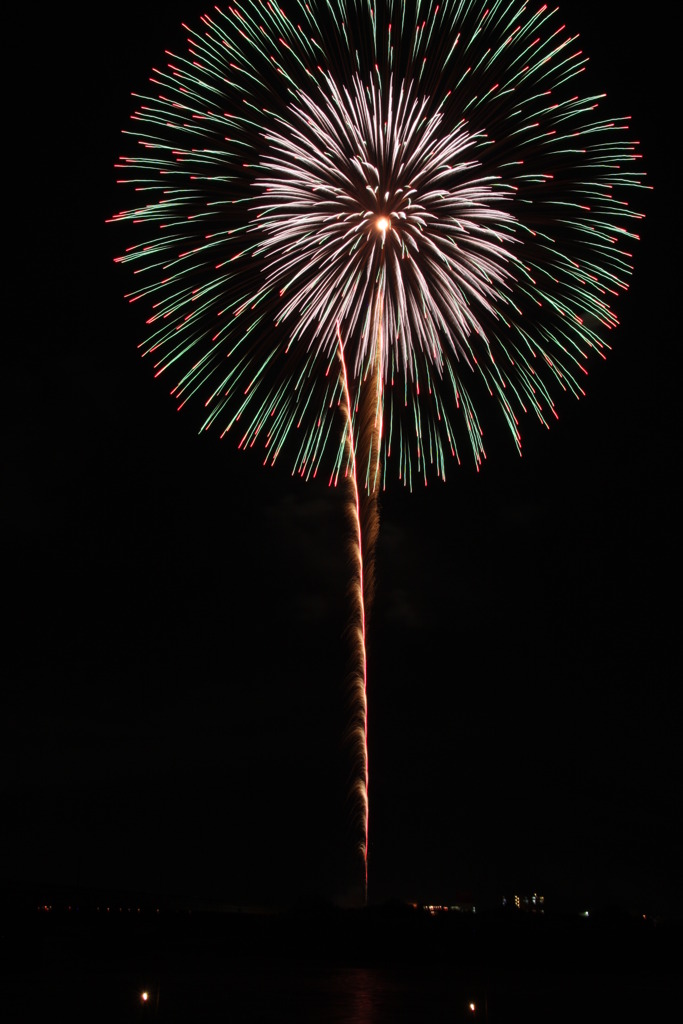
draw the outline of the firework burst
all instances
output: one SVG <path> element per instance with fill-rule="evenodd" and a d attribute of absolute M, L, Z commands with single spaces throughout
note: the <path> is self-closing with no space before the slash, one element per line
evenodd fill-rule
<path fill-rule="evenodd" d="M 642 184 L 627 121 L 601 114 L 602 96 L 577 94 L 577 78 L 586 65 L 575 36 L 568 35 L 555 10 L 514 0 L 450 0 L 407 4 L 400 0 L 311 0 L 282 6 L 263 0 L 245 1 L 204 16 L 199 30 L 188 29 L 188 53 L 152 75 L 152 95 L 138 97 L 135 155 L 121 157 L 122 180 L 137 189 L 134 207 L 117 215 L 138 238 L 121 258 L 137 275 L 131 302 L 144 297 L 150 309 L 148 338 L 142 346 L 181 407 L 191 399 L 204 402 L 206 426 L 237 432 L 241 447 L 263 442 L 270 463 L 286 448 L 297 472 L 309 478 L 324 464 L 333 482 L 349 479 L 357 559 L 358 670 L 355 674 L 364 854 L 367 850 L 367 778 L 365 645 L 378 491 L 393 466 L 404 483 L 446 473 L 447 459 L 469 448 L 477 465 L 485 455 L 480 417 L 499 410 L 519 449 L 521 417 L 530 411 L 544 424 L 555 416 L 554 393 L 581 393 L 586 361 L 606 348 L 606 335 L 618 324 L 611 303 L 628 284 L 634 223 L 640 215 L 628 208 L 628 195 Z"/>

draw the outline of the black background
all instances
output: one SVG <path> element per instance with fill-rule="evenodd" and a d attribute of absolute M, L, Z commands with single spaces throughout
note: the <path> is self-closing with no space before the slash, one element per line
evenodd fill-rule
<path fill-rule="evenodd" d="M 114 183 L 116 158 L 131 145 L 121 135 L 152 67 L 183 47 L 182 20 L 195 25 L 204 9 L 195 2 L 138 5 L 125 0 L 93 20 L 55 9 L 9 34 L 16 67 L 6 121 L 10 276 L 5 305 L 7 442 L 5 661 L 1 881 L 9 887 L 116 887 L 240 905 L 289 904 L 310 893 L 345 901 L 357 895 L 359 880 L 344 742 L 348 563 L 342 492 L 291 477 L 286 464 L 265 470 L 258 451 L 238 452 L 233 438 L 197 434 L 192 411 L 179 414 L 135 349 L 144 336 L 144 312 L 122 299 L 131 277 L 112 261 L 127 243 L 124 228 L 104 223 L 128 201 Z M 561 10 L 592 59 L 592 75 L 608 92 L 605 110 L 630 114 L 653 192 L 639 199 L 646 215 L 630 292 L 617 304 L 621 322 L 609 360 L 592 364 L 584 401 L 559 400 L 560 420 L 549 432 L 530 419 L 523 426 L 524 458 L 486 414 L 488 459 L 481 473 L 454 464 L 448 480 L 408 494 L 392 481 L 382 498 L 377 597 L 369 637 L 370 899 L 498 902 L 504 893 L 536 889 L 558 907 L 614 903 L 641 912 L 681 915 L 679 804 L 681 770 L 678 635 L 678 346 L 673 133 L 668 126 L 666 23 L 628 21 L 616 0 L 598 5 L 567 0 Z"/>

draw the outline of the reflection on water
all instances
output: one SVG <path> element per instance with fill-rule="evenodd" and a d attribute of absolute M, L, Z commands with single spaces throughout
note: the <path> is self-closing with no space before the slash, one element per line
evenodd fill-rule
<path fill-rule="evenodd" d="M 75 957 L 28 966 L 0 984 L 0 1006 L 7 1020 L 55 1020 L 111 1022 L 209 1024 L 456 1024 L 467 1021 L 476 1024 L 579 1024 L 610 1024 L 623 1018 L 650 1021 L 673 1019 L 669 1011 L 679 992 L 672 975 L 639 968 L 579 971 L 566 964 L 544 969 L 530 962 L 528 968 L 487 972 L 444 962 L 431 966 L 408 963 L 389 967 L 339 967 L 299 960 L 282 961 L 229 957 L 185 957 L 184 952 L 174 952 L 167 957 L 144 957 L 123 963 L 116 958 L 86 966 Z"/>
<path fill-rule="evenodd" d="M 334 984 L 336 998 L 328 1020 L 337 1024 L 406 1024 L 447 1021 L 451 1024 L 464 1019 L 479 1019 L 469 1008 L 469 1004 L 474 998 L 474 985 L 466 986 L 456 973 L 443 968 L 432 970 L 418 970 L 407 968 L 402 971 L 359 968 L 339 971 Z"/>
<path fill-rule="evenodd" d="M 475 1024 L 517 1024 L 566 1024 L 594 1022 L 611 1024 L 630 1009 L 638 1020 L 664 1019 L 662 1013 L 670 995 L 646 975 L 575 974 L 534 972 L 498 972 L 485 978 L 473 970 L 463 971 L 442 964 L 434 967 L 372 968 L 340 968 L 303 964 L 257 966 L 253 961 L 240 970 L 235 968 L 207 977 L 179 973 L 160 982 L 162 994 L 153 1015 L 139 1011 L 116 1016 L 117 1020 L 175 1021 L 218 1024 L 458 1024 L 465 1021 Z"/>
<path fill-rule="evenodd" d="M 350 1017 L 359 1024 L 375 1024 L 378 1012 L 377 1005 L 378 1001 L 376 979 L 372 971 L 361 968 L 349 972 L 348 984 L 351 993 Z"/>
<path fill-rule="evenodd" d="M 486 1021 L 484 1014 L 469 1012 L 468 1003 L 479 996 L 482 988 L 447 967 L 345 968 L 306 963 L 262 964 L 252 961 L 238 963 L 234 961 L 221 970 L 184 970 L 181 964 L 172 972 L 109 973 L 77 977 L 69 970 L 41 975 L 29 981 L 21 996 L 22 1008 L 31 1020 L 58 1008 L 68 1012 L 71 1021 L 89 1020 L 127 1022 L 169 1022 L 225 1024 L 437 1024 Z"/>
<path fill-rule="evenodd" d="M 166 981 L 157 1019 L 182 1020 L 193 1006 L 193 1020 L 227 1021 L 231 1024 L 433 1024 L 486 1021 L 482 1011 L 481 986 L 442 966 L 433 969 L 408 967 L 401 969 L 357 968 L 335 968 L 318 965 L 265 966 L 261 969 L 250 963 L 241 971 L 230 970 L 220 978 L 205 979 L 201 991 L 192 991 L 197 979 L 177 976 Z M 475 998 L 477 1007 L 474 1013 L 468 1007 Z"/>

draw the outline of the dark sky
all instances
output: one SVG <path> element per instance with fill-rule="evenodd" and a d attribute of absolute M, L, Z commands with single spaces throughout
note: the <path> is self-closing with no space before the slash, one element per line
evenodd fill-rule
<path fill-rule="evenodd" d="M 211 898 L 233 904 L 289 903 L 312 892 L 343 900 L 356 883 L 344 734 L 348 566 L 342 492 L 291 478 L 286 464 L 266 471 L 257 452 L 239 453 L 231 437 L 197 436 L 192 412 L 180 415 L 137 354 L 145 316 L 122 299 L 130 278 L 111 261 L 128 239 L 104 220 L 126 203 L 113 184 L 133 91 L 144 88 L 150 68 L 183 43 L 182 20 L 195 23 L 205 8 L 192 1 L 141 5 L 125 0 L 105 15 L 77 25 L 53 11 L 35 27 L 34 102 L 21 108 L 16 129 L 17 227 L 8 304 L 13 316 L 5 504 L 7 665 L 4 687 L 1 883 L 117 887 Z M 560 906 L 616 902 L 637 910 L 681 914 L 679 623 L 678 374 L 677 265 L 671 258 L 674 162 L 666 132 L 666 34 L 660 23 L 624 23 L 617 0 L 598 4 L 563 4 L 568 27 L 578 30 L 615 114 L 631 113 L 654 192 L 641 203 L 647 214 L 631 289 L 617 307 L 621 322 L 608 361 L 591 367 L 585 400 L 559 402 L 560 421 L 550 431 L 525 423 L 523 460 L 494 426 L 484 471 L 453 467 L 449 480 L 411 494 L 393 485 L 382 497 L 377 597 L 370 637 L 371 897 L 450 901 L 467 891 L 483 902 L 518 889 L 542 890 Z"/>

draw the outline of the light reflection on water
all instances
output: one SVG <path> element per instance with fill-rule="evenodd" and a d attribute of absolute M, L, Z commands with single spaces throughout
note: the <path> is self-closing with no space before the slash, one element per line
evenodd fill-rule
<path fill-rule="evenodd" d="M 599 973 L 500 971 L 493 976 L 442 964 L 432 967 L 406 965 L 401 968 L 344 968 L 307 964 L 258 965 L 253 962 L 201 977 L 180 971 L 160 982 L 161 997 L 155 1014 L 125 1015 L 116 1020 L 181 1021 L 188 1024 L 356 1024 L 519 1024 L 588 1024 L 609 1024 L 618 1019 L 666 1020 L 664 1009 L 672 993 L 648 975 Z"/>
<path fill-rule="evenodd" d="M 453 984 L 447 972 L 390 972 L 377 969 L 358 968 L 340 971 L 335 981 L 336 1006 L 327 1018 L 331 1024 L 388 1024 L 393 1021 L 402 1024 L 448 1021 L 463 1019 L 460 1012 L 465 1003 L 454 990 Z"/>
<path fill-rule="evenodd" d="M 259 970 L 251 963 L 243 972 L 231 970 L 219 978 L 206 979 L 202 992 L 192 990 L 197 980 L 178 976 L 167 981 L 160 1001 L 158 1019 L 186 1019 L 181 1006 L 187 1010 L 194 1004 L 193 1021 L 208 1020 L 233 1024 L 437 1024 L 484 1020 L 483 1015 L 473 1014 L 467 1009 L 469 1001 L 478 995 L 472 982 L 458 977 L 455 971 L 444 968 L 412 968 L 384 970 L 379 968 L 335 968 L 312 965 L 298 965 L 287 968 L 266 966 Z"/>
<path fill-rule="evenodd" d="M 609 1024 L 624 1019 L 651 1021 L 677 1019 L 669 1007 L 681 1010 L 677 977 L 637 970 L 604 971 L 540 970 L 530 964 L 528 969 L 482 973 L 472 968 L 464 970 L 453 964 L 350 968 L 298 962 L 279 963 L 231 958 L 228 963 L 187 961 L 181 956 L 165 962 L 121 969 L 115 962 L 85 972 L 81 964 L 63 963 L 56 969 L 31 970 L 0 985 L 0 1004 L 7 1020 L 55 1020 L 111 1022 L 209 1024 L 458 1024 L 462 1022 L 501 1024 Z M 475 1013 L 469 1010 L 470 1001 L 476 1004 Z"/>

